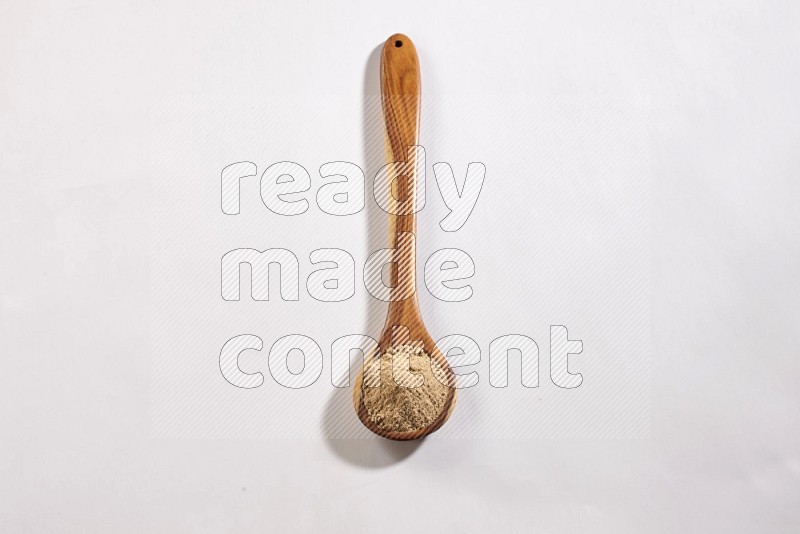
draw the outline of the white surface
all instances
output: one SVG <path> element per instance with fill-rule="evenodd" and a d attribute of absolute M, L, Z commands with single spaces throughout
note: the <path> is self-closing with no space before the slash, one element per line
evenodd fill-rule
<path fill-rule="evenodd" d="M 796 425 L 797 321 L 800 220 L 795 205 L 799 193 L 798 8 L 792 2 L 670 3 L 646 7 L 637 2 L 453 5 L 404 4 L 327 6 L 209 3 L 161 4 L 6 3 L 0 9 L 0 170 L 2 177 L 0 248 L 0 325 L 5 368 L 0 379 L 0 417 L 5 430 L 0 445 L 0 520 L 7 531 L 119 531 L 364 530 L 417 528 L 429 520 L 459 531 L 511 530 L 553 532 L 791 532 L 797 529 L 800 491 L 800 434 Z M 410 34 L 424 58 L 424 85 L 473 98 L 493 94 L 646 96 L 650 102 L 651 328 L 650 438 L 631 440 L 561 439 L 430 439 L 415 449 L 375 440 L 165 438 L 154 436 L 151 418 L 150 306 L 154 168 L 152 118 L 168 97 L 191 94 L 218 99 L 234 94 L 353 95 L 352 114 L 360 117 L 365 68 L 373 49 L 395 30 Z M 402 502 L 409 515 L 381 524 L 390 502 Z M 273 156 L 245 151 L 263 169 Z M 177 172 L 176 184 L 191 184 L 193 177 Z M 176 126 L 193 136 L 192 122 Z"/>

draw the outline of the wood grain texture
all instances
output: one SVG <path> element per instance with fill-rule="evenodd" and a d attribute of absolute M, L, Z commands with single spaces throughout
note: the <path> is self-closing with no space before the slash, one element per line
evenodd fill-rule
<path fill-rule="evenodd" d="M 395 249 L 395 262 L 390 270 L 389 281 L 393 289 L 384 330 L 378 342 L 381 353 L 390 347 L 403 344 L 421 345 L 445 369 L 451 386 L 441 413 L 430 426 L 411 432 L 391 432 L 376 427 L 369 418 L 362 397 L 363 367 L 358 374 L 354 388 L 354 407 L 359 418 L 366 427 L 378 435 L 395 440 L 418 439 L 439 429 L 451 415 L 456 400 L 455 377 L 446 360 L 434 343 L 423 322 L 417 300 L 415 243 L 417 231 L 414 206 L 416 201 L 415 185 L 416 181 L 415 163 L 409 154 L 409 148 L 418 145 L 421 89 L 419 61 L 413 42 L 404 34 L 394 34 L 385 42 L 381 57 L 381 92 L 386 134 L 387 158 L 389 162 L 407 162 L 391 186 L 389 222 L 389 246 Z M 405 293 L 401 288 L 415 288 L 407 298 L 399 300 Z"/>

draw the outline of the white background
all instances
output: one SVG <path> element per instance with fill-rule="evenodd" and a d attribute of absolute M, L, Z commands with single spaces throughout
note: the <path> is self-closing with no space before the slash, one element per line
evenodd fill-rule
<path fill-rule="evenodd" d="M 464 532 L 492 529 L 552 532 L 791 532 L 797 530 L 800 489 L 800 434 L 796 425 L 797 319 L 800 219 L 797 212 L 800 131 L 797 8 L 790 2 L 669 3 L 603 2 L 449 4 L 201 4 L 6 2 L 0 8 L 0 165 L 3 187 L 0 199 L 0 326 L 4 371 L 0 377 L 0 522 L 7 531 L 80 531 L 405 530 L 429 525 Z M 376 46 L 397 30 L 412 36 L 423 58 L 423 89 L 476 102 L 511 94 L 534 101 L 645 98 L 648 157 L 650 325 L 649 437 L 637 439 L 554 438 L 430 439 L 415 447 L 368 439 L 163 436 L 154 430 L 151 334 L 154 240 L 176 234 L 159 232 L 153 180 L 168 178 L 157 155 L 166 145 L 154 117 L 179 115 L 178 100 L 247 101 L 242 95 L 352 95 L 335 112 L 360 122 L 366 77 Z M 168 168 L 178 188 L 209 179 L 178 156 Z M 243 145 L 242 152 L 262 169 L 275 158 L 303 160 L 305 152 L 273 154 Z M 200 130 L 207 115 L 171 126 L 188 139 L 213 144 Z M 522 223 L 527 199 L 515 198 L 508 217 Z M 510 145 L 511 151 L 536 150 L 536 138 Z M 212 157 L 201 169 L 216 179 L 221 168 Z M 557 318 L 540 311 L 539 332 Z M 301 261 L 311 243 L 296 245 Z M 530 180 L 514 173 L 496 180 Z M 240 159 L 220 153 L 223 165 Z M 476 278 L 476 291 L 493 287 Z M 205 198 L 195 191 L 186 202 Z"/>

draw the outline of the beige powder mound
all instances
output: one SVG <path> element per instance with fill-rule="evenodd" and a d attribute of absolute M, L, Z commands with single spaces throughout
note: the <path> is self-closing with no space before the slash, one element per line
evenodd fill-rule
<path fill-rule="evenodd" d="M 378 427 L 384 430 L 403 432 L 415 431 L 429 425 L 435 421 L 442 411 L 450 389 L 447 385 L 447 374 L 438 361 L 432 358 L 420 348 L 408 345 L 389 348 L 381 357 L 368 363 L 364 371 L 363 401 L 370 419 Z M 380 370 L 380 383 L 376 380 Z"/>

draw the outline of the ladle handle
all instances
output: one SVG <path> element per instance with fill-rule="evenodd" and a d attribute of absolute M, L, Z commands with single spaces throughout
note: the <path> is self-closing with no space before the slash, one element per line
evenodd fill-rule
<path fill-rule="evenodd" d="M 417 199 L 417 165 L 424 165 L 424 158 L 417 159 L 413 154 L 420 152 L 412 147 L 418 146 L 421 87 L 419 62 L 414 44 L 405 34 L 394 34 L 384 44 L 381 59 L 381 86 L 382 104 L 386 130 L 386 142 L 388 167 L 395 170 L 386 175 L 387 185 L 385 206 L 389 206 L 389 246 L 396 249 L 395 263 L 390 272 L 390 284 L 393 288 L 393 301 L 389 308 L 402 308 L 406 311 L 417 311 L 416 294 L 409 290 L 415 288 L 415 252 Z M 407 238 L 413 236 L 413 241 Z"/>

